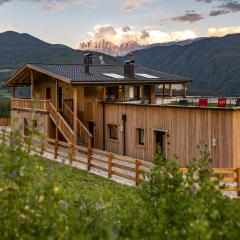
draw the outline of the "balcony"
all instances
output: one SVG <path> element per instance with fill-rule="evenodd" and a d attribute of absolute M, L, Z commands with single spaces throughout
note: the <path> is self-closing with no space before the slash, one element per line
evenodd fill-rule
<path fill-rule="evenodd" d="M 11 109 L 14 110 L 18 110 L 31 111 L 33 108 L 35 111 L 46 112 L 48 111 L 48 106 L 49 100 L 40 100 L 24 99 L 12 98 L 11 101 Z"/>

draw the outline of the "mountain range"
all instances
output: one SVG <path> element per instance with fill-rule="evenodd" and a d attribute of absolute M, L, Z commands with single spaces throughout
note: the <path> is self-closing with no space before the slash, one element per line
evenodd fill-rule
<path fill-rule="evenodd" d="M 125 41 L 120 44 L 114 44 L 113 42 L 103 39 L 102 39 L 98 41 L 93 41 L 91 40 L 87 42 L 81 42 L 79 46 L 79 50 L 85 51 L 89 51 L 98 52 L 117 57 L 126 55 L 130 52 L 133 52 L 139 50 L 146 49 L 158 46 L 168 46 L 175 45 L 182 46 L 187 45 L 200 40 L 204 38 L 197 38 L 195 39 L 190 39 L 181 41 L 169 42 L 165 43 L 145 44 L 144 45 L 140 44 L 136 41 L 130 40 L 132 41 Z"/>
<path fill-rule="evenodd" d="M 154 46 L 148 46 L 140 50 L 134 51 L 134 58 L 137 64 L 149 68 L 155 69 L 161 71 L 182 75 L 191 78 L 193 82 L 190 86 L 190 88 L 194 94 L 199 94 L 203 93 L 223 95 L 240 95 L 240 33 L 217 38 L 205 38 L 174 43 L 164 44 L 158 44 Z M 50 44 L 28 34 L 22 34 L 14 32 L 5 32 L 0 34 L 0 81 L 7 79 L 14 71 L 24 64 L 33 62 L 46 63 L 82 63 L 85 51 L 75 50 L 64 45 L 54 44 Z M 109 63 L 119 64 L 119 62 L 127 59 L 127 55 L 117 58 L 98 52 L 94 52 L 94 63 L 100 63 L 100 56 L 103 56 L 104 62 Z"/>
<path fill-rule="evenodd" d="M 84 42 L 80 43 L 79 48 L 80 50 L 87 51 L 91 51 L 98 52 L 113 56 L 123 56 L 127 54 L 132 51 L 140 50 L 145 48 L 149 45 L 143 45 L 139 44 L 135 41 L 127 41 L 122 43 L 118 45 L 113 43 L 113 42 L 105 40 L 106 39 L 102 39 L 100 40 L 95 42 L 93 41 Z"/>
<path fill-rule="evenodd" d="M 50 44 L 32 36 L 28 34 L 21 34 L 16 32 L 8 31 L 9 32 L 0 33 L 0 81 L 4 80 L 9 77 L 11 73 L 26 63 L 32 63 L 36 62 L 45 63 L 71 63 L 75 64 L 79 63 L 83 63 L 83 57 L 85 52 L 79 50 L 75 50 L 71 48 L 64 45 L 56 44 Z M 100 53 L 94 53 L 94 63 L 100 63 L 99 57 L 103 56 L 105 63 L 116 63 L 116 58 Z"/>
<path fill-rule="evenodd" d="M 197 89 L 205 93 L 223 95 L 240 95 L 240 33 L 217 38 L 204 38 L 186 45 L 181 46 L 177 45 L 163 46 L 157 46 L 134 52 L 134 58 L 137 64 L 149 68 L 181 75 L 191 78 L 193 82 L 191 85 L 193 89 Z M 118 59 L 126 60 L 127 56 Z"/>

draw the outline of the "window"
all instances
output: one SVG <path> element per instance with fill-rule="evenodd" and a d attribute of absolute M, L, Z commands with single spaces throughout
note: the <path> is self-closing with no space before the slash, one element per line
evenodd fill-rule
<path fill-rule="evenodd" d="M 110 100 L 117 100 L 118 98 L 118 87 L 117 86 L 115 87 L 107 87 L 107 99 Z"/>
<path fill-rule="evenodd" d="M 117 140 L 118 138 L 118 126 L 116 125 L 109 125 L 109 135 L 110 139 L 112 139 Z"/>
<path fill-rule="evenodd" d="M 140 86 L 134 86 L 134 99 L 139 99 L 140 97 Z"/>
<path fill-rule="evenodd" d="M 32 122 L 30 126 L 29 121 L 29 120 L 25 118 L 24 119 L 24 134 L 25 136 L 29 136 L 29 132 L 32 131 L 36 130 L 37 126 L 37 120 L 33 119 L 35 120 L 31 120 Z"/>
<path fill-rule="evenodd" d="M 51 88 L 46 88 L 46 99 L 51 99 L 52 95 L 51 97 L 52 94 L 51 93 Z"/>
<path fill-rule="evenodd" d="M 145 143 L 145 136 L 144 129 L 137 129 L 138 139 L 138 144 L 140 145 L 144 145 Z"/>

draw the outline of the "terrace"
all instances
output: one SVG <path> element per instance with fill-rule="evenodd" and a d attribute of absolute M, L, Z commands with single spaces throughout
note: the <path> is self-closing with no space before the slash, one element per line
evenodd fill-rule
<path fill-rule="evenodd" d="M 223 109 L 240 109 L 240 98 L 238 97 L 230 97 L 202 96 L 188 96 L 184 97 L 184 96 L 165 97 L 156 95 L 156 96 L 153 102 L 148 99 L 143 98 L 141 99 L 136 99 L 132 98 L 132 99 L 127 98 L 124 100 L 111 100 L 107 99 L 103 101 L 106 103 L 117 103 L 126 104 L 145 105 L 166 106 L 170 107 L 195 108 L 202 108 Z"/>

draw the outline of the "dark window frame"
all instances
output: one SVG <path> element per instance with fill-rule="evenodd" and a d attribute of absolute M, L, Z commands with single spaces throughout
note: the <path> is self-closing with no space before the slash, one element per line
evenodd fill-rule
<path fill-rule="evenodd" d="M 109 138 L 113 140 L 118 140 L 118 126 L 116 125 L 110 124 L 108 125 L 109 131 Z"/>
<path fill-rule="evenodd" d="M 144 146 L 145 144 L 145 129 L 137 128 L 137 135 L 138 145 Z"/>
<path fill-rule="evenodd" d="M 140 99 L 140 89 L 141 89 L 139 85 L 135 85 L 133 91 L 134 99 Z"/>

